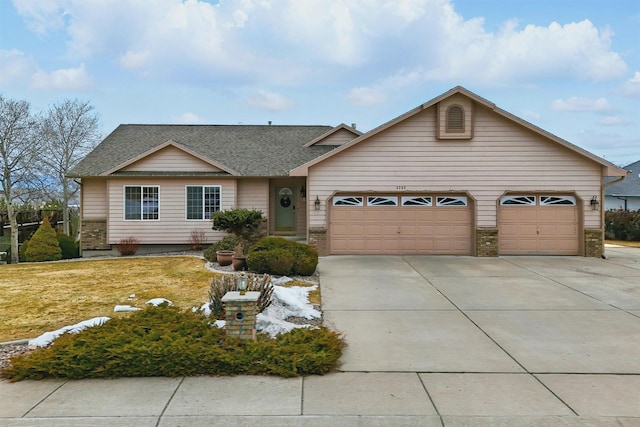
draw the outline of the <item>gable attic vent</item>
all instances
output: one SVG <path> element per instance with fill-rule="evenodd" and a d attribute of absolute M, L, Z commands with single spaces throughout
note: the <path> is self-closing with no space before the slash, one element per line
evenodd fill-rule
<path fill-rule="evenodd" d="M 458 105 L 452 105 L 447 109 L 446 116 L 446 132 L 465 132 L 464 121 L 464 112 L 463 108 Z"/>

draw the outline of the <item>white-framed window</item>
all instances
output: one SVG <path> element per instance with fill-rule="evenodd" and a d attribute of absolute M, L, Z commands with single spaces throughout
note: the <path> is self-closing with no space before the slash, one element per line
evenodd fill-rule
<path fill-rule="evenodd" d="M 221 186 L 217 185 L 210 186 L 194 185 L 188 185 L 186 188 L 186 220 L 207 220 L 211 219 L 213 214 L 221 209 Z"/>
<path fill-rule="evenodd" d="M 467 196 L 436 196 L 436 206 L 467 206 Z"/>
<path fill-rule="evenodd" d="M 432 196 L 402 196 L 401 202 L 403 206 L 432 206 Z"/>
<path fill-rule="evenodd" d="M 501 197 L 500 201 L 500 205 L 509 205 L 530 206 L 536 206 L 536 197 L 532 195 L 511 195 L 509 196 L 505 196 Z"/>
<path fill-rule="evenodd" d="M 540 198 L 540 206 L 552 206 L 557 205 L 576 206 L 576 200 L 574 196 L 563 196 L 541 195 Z"/>
<path fill-rule="evenodd" d="M 364 201 L 363 203 L 364 198 L 361 196 L 333 196 L 333 206 L 364 206 Z"/>
<path fill-rule="evenodd" d="M 398 206 L 398 196 L 367 196 L 367 206 Z"/>
<path fill-rule="evenodd" d="M 124 220 L 159 220 L 159 186 L 124 186 Z"/>

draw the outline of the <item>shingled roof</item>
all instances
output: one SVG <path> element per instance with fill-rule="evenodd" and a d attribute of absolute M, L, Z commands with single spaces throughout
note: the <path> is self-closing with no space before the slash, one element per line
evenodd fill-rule
<path fill-rule="evenodd" d="M 316 145 L 308 147 L 303 146 L 334 128 L 328 126 L 233 125 L 129 125 L 119 126 L 109 135 L 68 174 L 73 177 L 103 176 L 116 169 L 120 166 L 153 150 L 157 147 L 171 141 L 225 169 L 234 171 L 239 176 L 287 176 L 291 170 L 335 148 L 330 145 Z M 159 173 L 163 171 L 149 171 Z"/>
<path fill-rule="evenodd" d="M 613 184 L 605 189 L 605 195 L 609 196 L 628 197 L 640 197 L 640 161 L 638 161 L 621 168 L 630 172 L 628 176 L 623 181 Z"/>

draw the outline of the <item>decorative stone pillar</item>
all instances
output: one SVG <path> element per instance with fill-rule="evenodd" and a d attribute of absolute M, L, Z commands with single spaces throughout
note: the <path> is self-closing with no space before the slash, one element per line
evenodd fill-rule
<path fill-rule="evenodd" d="M 261 292 L 247 292 L 243 295 L 236 291 L 232 291 L 225 294 L 221 300 L 225 306 L 226 334 L 232 336 L 247 340 L 256 340 L 256 335 L 257 301 Z"/>

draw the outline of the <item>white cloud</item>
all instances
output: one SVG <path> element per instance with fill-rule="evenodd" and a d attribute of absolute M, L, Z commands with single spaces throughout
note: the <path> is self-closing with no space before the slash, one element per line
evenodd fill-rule
<path fill-rule="evenodd" d="M 260 90 L 257 95 L 247 99 L 247 104 L 252 107 L 263 110 L 272 111 L 282 111 L 290 109 L 294 104 L 291 100 L 280 94 L 264 90 Z"/>
<path fill-rule="evenodd" d="M 581 97 L 571 97 L 567 99 L 557 99 L 553 101 L 551 106 L 553 110 L 560 111 L 592 112 L 602 113 L 611 111 L 614 109 L 605 98 L 592 99 Z"/>
<path fill-rule="evenodd" d="M 119 61 L 120 65 L 124 68 L 133 69 L 137 69 L 142 68 L 149 64 L 150 53 L 147 51 L 138 52 L 128 51 L 123 55 L 121 56 Z"/>
<path fill-rule="evenodd" d="M 0 84 L 6 84 L 26 79 L 30 75 L 36 71 L 37 67 L 33 60 L 25 55 L 24 53 L 18 50 L 13 49 L 11 50 L 0 50 Z"/>
<path fill-rule="evenodd" d="M 347 96 L 348 100 L 354 105 L 361 106 L 367 106 L 372 105 L 379 104 L 385 101 L 386 97 L 383 92 L 379 90 L 374 88 L 363 87 L 359 87 L 351 90 Z"/>
<path fill-rule="evenodd" d="M 600 124 L 607 125 L 617 126 L 618 125 L 626 125 L 629 123 L 628 122 L 621 118 L 617 116 L 607 116 L 602 118 L 599 122 Z"/>
<path fill-rule="evenodd" d="M 14 0 L 17 10 L 39 32 L 64 29 L 69 36 L 69 54 L 78 58 L 113 57 L 126 69 L 153 68 L 171 78 L 186 78 L 209 85 L 241 82 L 253 84 L 291 85 L 318 79 L 350 79 L 352 85 L 374 85 L 380 92 L 388 92 L 401 85 L 413 85 L 428 81 L 457 81 L 498 84 L 518 82 L 525 83 L 546 77 L 561 77 L 600 81 L 618 78 L 627 72 L 627 66 L 618 53 L 611 50 L 612 31 L 597 28 L 588 20 L 566 24 L 552 23 L 547 26 L 526 25 L 522 29 L 516 20 L 506 22 L 499 32 L 489 32 L 481 18 L 465 19 L 455 11 L 452 0 L 304 0 L 221 0 L 215 4 L 200 0 L 167 0 L 150 3 L 134 0 L 92 0 Z"/>
<path fill-rule="evenodd" d="M 37 89 L 60 90 L 69 90 L 73 91 L 78 90 L 85 90 L 91 87 L 92 83 L 90 76 L 86 72 L 84 63 L 79 66 L 80 67 L 75 68 L 59 69 L 49 73 L 42 71 L 37 71 L 33 76 L 31 86 Z"/>
<path fill-rule="evenodd" d="M 174 118 L 173 122 L 177 124 L 204 124 L 208 123 L 208 121 L 195 113 L 191 112 L 186 112 Z"/>
<path fill-rule="evenodd" d="M 624 85 L 620 88 L 619 93 L 624 96 L 635 97 L 640 97 L 640 71 L 636 71 L 633 77 L 627 80 Z"/>

